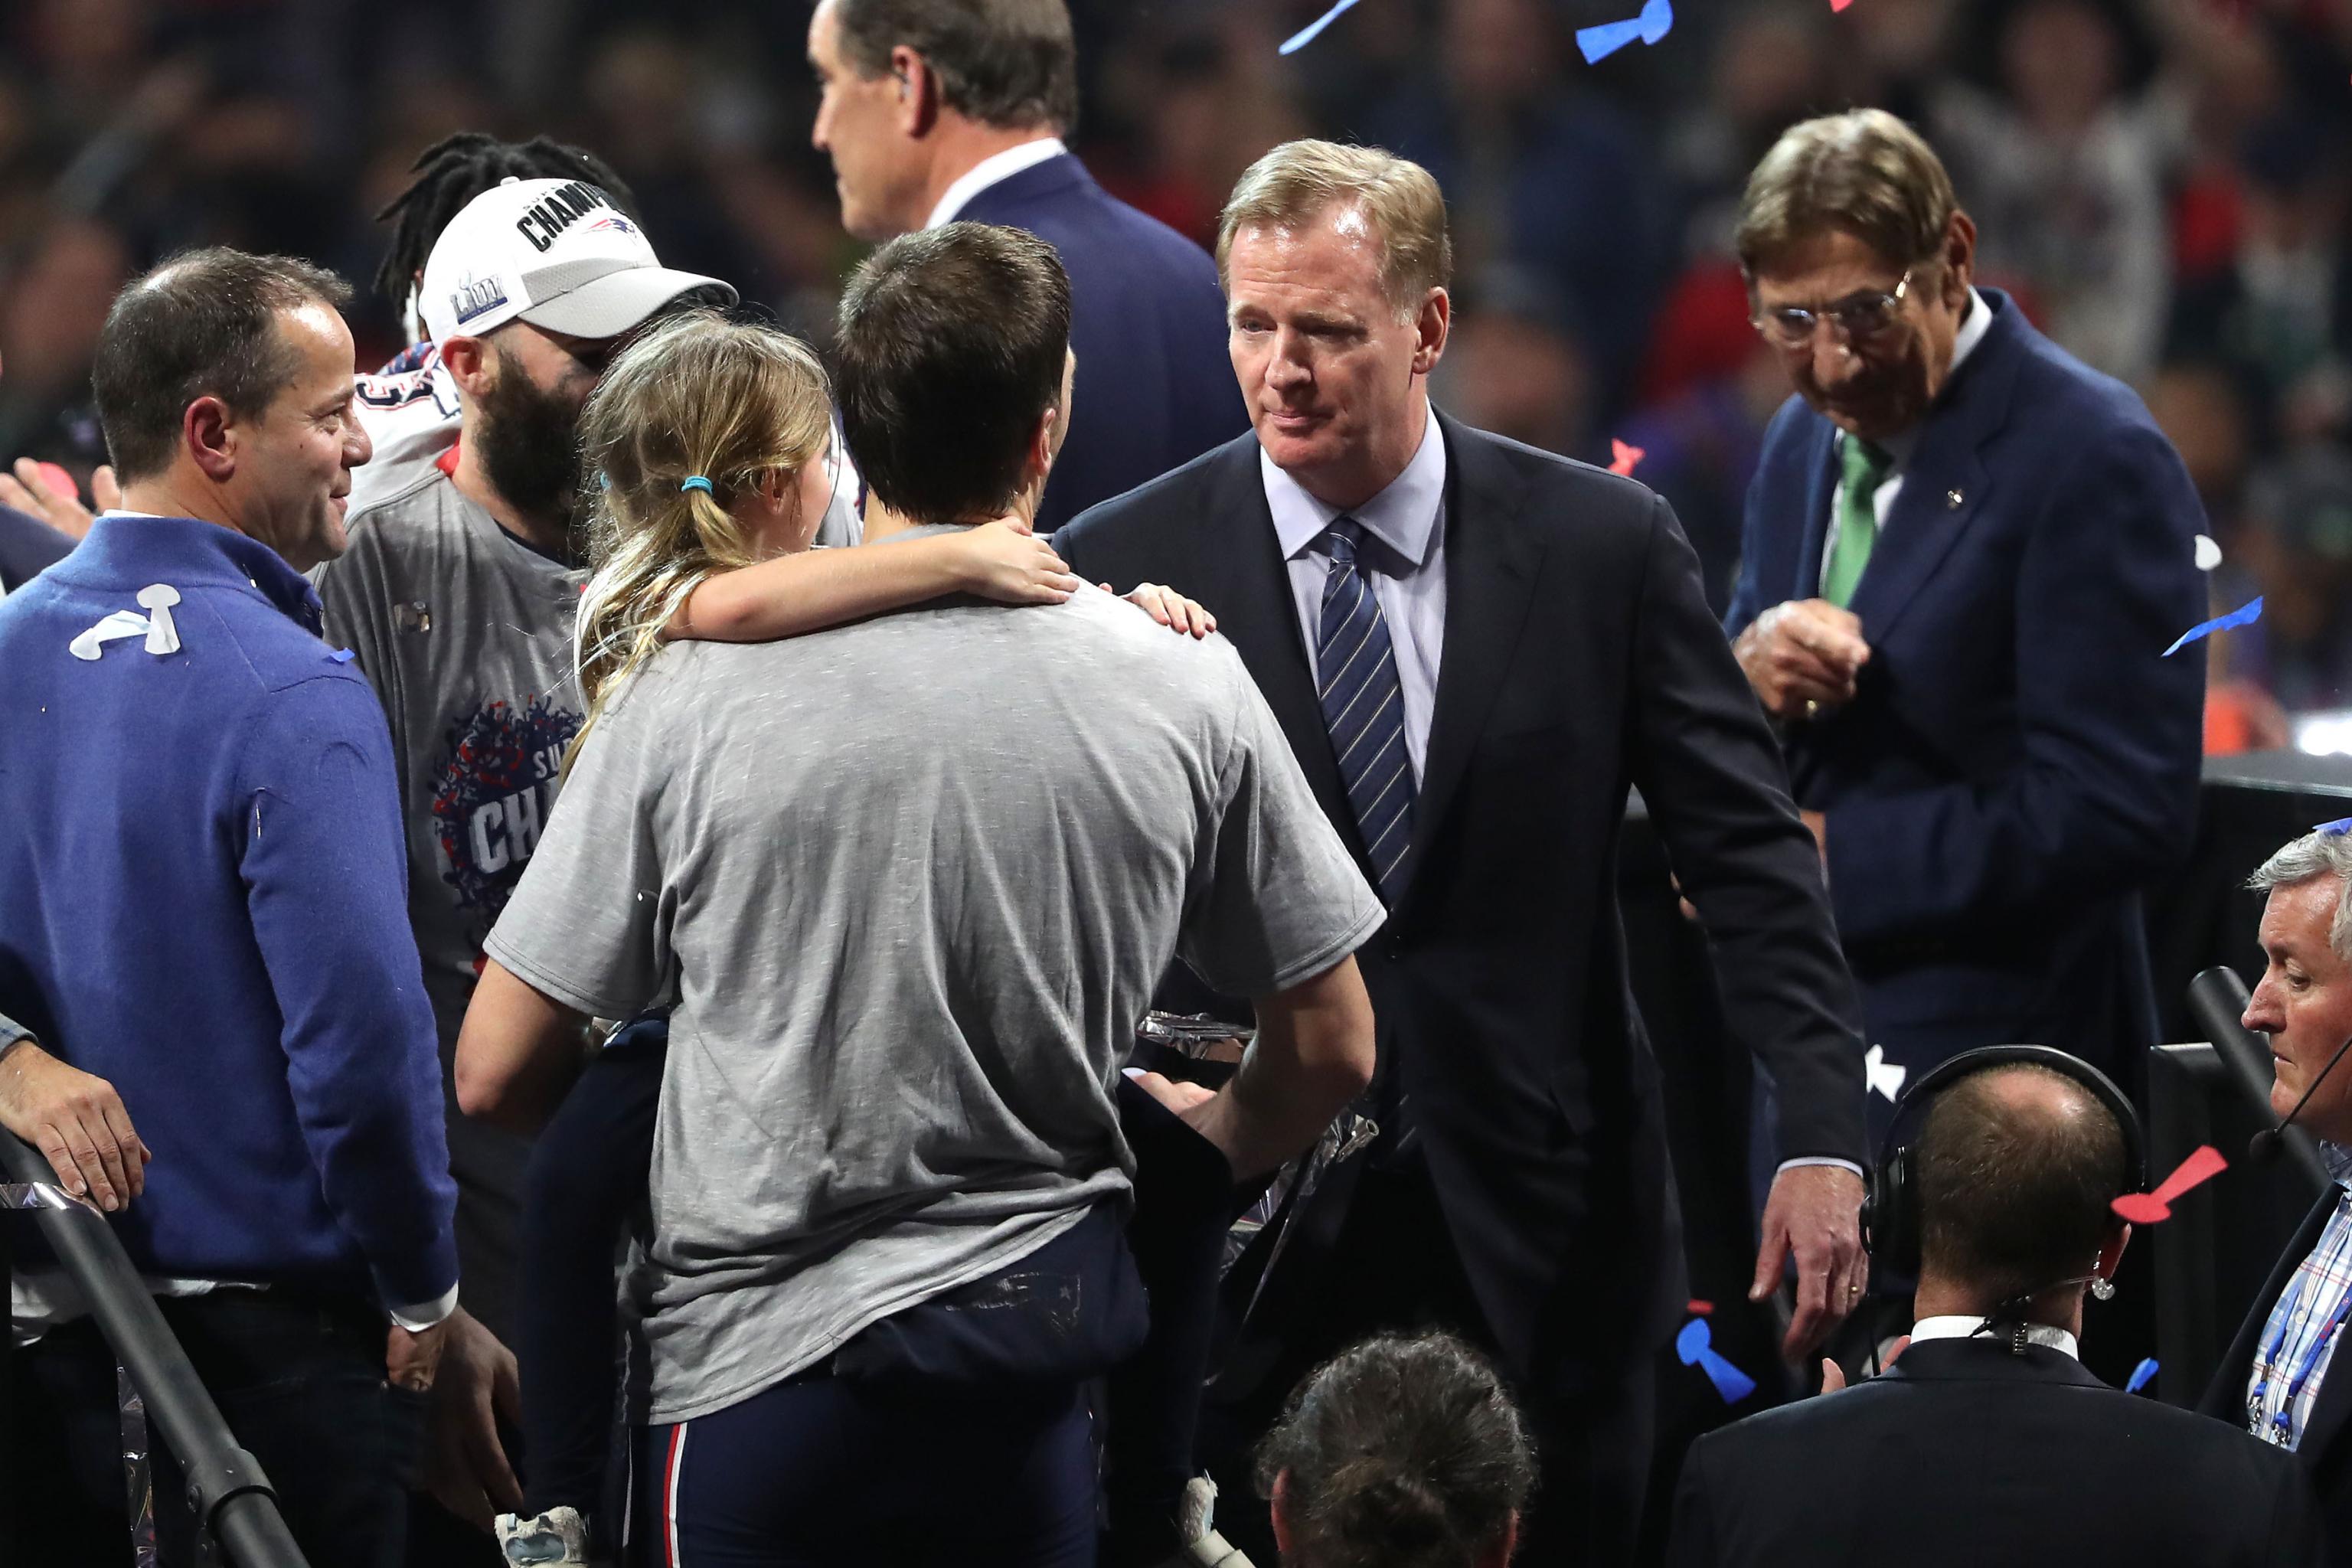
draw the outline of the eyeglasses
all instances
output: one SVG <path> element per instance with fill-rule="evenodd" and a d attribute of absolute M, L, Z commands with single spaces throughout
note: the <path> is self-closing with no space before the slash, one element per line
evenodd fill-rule
<path fill-rule="evenodd" d="M 1750 318 L 1756 330 L 1777 346 L 1790 349 L 1805 348 L 1813 341 L 1818 325 L 1826 320 L 1849 344 L 1864 342 L 1889 329 L 1906 300 L 1914 268 L 1908 268 L 1891 292 L 1864 292 L 1819 310 L 1791 306 L 1761 309 Z"/>

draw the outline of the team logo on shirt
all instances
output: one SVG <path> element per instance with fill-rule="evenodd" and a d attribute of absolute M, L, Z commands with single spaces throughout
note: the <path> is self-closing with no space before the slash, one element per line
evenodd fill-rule
<path fill-rule="evenodd" d="M 436 767 L 430 807 L 444 860 L 444 876 L 462 908 L 479 915 L 485 931 L 497 919 L 542 833 L 558 785 L 564 750 L 582 725 L 583 716 L 541 696 L 519 708 L 502 700 L 487 702 L 448 726 L 445 758 Z"/>

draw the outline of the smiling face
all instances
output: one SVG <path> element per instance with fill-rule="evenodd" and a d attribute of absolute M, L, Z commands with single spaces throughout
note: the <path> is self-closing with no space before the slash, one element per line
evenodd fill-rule
<path fill-rule="evenodd" d="M 2343 884 L 2335 873 L 2323 874 L 2271 889 L 2258 932 L 2267 966 L 2242 1017 L 2245 1027 L 2268 1035 L 2275 1072 L 2270 1102 L 2275 1114 L 2285 1116 L 2352 1033 L 2352 963 L 2335 952 L 2327 938 Z M 2352 1071 L 2339 1070 L 2328 1077 L 2298 1120 L 2317 1137 L 2352 1143 Z"/>
<path fill-rule="evenodd" d="M 1922 418 L 1948 377 L 1972 275 L 1974 228 L 1965 215 L 1955 214 L 1943 252 L 1911 268 L 1908 285 L 1883 327 L 1857 338 L 1832 322 L 1818 322 L 1810 340 L 1792 348 L 1768 338 L 1795 391 L 1839 427 L 1870 441 L 1882 441 L 1908 430 Z M 1851 232 L 1832 230 L 1798 244 L 1759 268 L 1753 279 L 1754 302 L 1759 313 L 1790 307 L 1826 313 L 1839 307 L 1895 293 L 1906 270 Z"/>
<path fill-rule="evenodd" d="M 354 342 L 339 312 L 322 303 L 278 312 L 274 329 L 290 355 L 295 372 L 260 415 L 236 421 L 236 468 L 227 484 L 239 531 L 269 546 L 299 571 L 341 555 L 346 545 L 343 520 L 353 470 L 372 456 L 371 441 L 354 416 Z"/>
<path fill-rule="evenodd" d="M 1234 232 L 1226 258 L 1230 356 L 1262 446 L 1274 461 L 1321 500 L 1343 508 L 1361 505 L 1397 477 L 1418 449 L 1429 416 L 1424 378 L 1444 353 L 1451 305 L 1444 289 L 1431 287 L 1405 320 L 1381 286 L 1381 239 L 1359 208 L 1337 203 L 1299 224 L 1245 225 Z"/>

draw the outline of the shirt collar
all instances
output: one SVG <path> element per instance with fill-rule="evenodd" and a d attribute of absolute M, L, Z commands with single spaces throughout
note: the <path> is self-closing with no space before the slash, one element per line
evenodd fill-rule
<path fill-rule="evenodd" d="M 1971 286 L 1969 291 L 1968 310 L 1956 336 L 1952 361 L 1946 376 L 1947 387 L 1986 336 L 1991 325 L 1993 312 L 1979 291 Z M 1897 468 L 1906 466 L 1917 447 L 1926 420 L 1922 419 L 1902 433 L 1888 437 L 1880 444 L 1893 457 Z"/>
<path fill-rule="evenodd" d="M 981 161 L 955 180 L 940 197 L 924 226 L 929 229 L 951 221 L 976 195 L 1013 175 L 1064 154 L 1067 148 L 1059 137 L 1050 135 L 999 152 Z"/>
<path fill-rule="evenodd" d="M 1364 505 L 1345 511 L 1394 554 L 1416 568 L 1426 561 L 1435 536 L 1447 474 L 1445 444 L 1432 409 L 1420 447 L 1399 476 Z M 1262 479 L 1284 557 L 1293 559 L 1307 551 L 1343 512 L 1309 494 L 1299 482 L 1279 468 L 1261 446 L 1260 454 Z"/>
<path fill-rule="evenodd" d="M 2320 1157 L 2327 1173 L 2340 1188 L 2352 1188 L 2352 1148 L 2322 1139 L 2318 1143 Z"/>
<path fill-rule="evenodd" d="M 320 626 L 320 603 L 311 584 L 268 546 L 228 528 L 198 520 L 111 510 L 98 516 L 80 547 L 51 571 L 72 567 L 69 576 L 84 583 L 163 582 L 183 591 L 198 584 L 257 589 L 276 608 L 316 633 Z"/>
<path fill-rule="evenodd" d="M 1913 1344 L 1931 1341 L 1982 1337 L 1990 1344 L 2006 1346 L 2011 1336 L 1998 1330 L 1979 1335 L 1986 1321 L 1982 1316 L 1948 1315 L 1923 1318 L 1915 1322 L 1909 1335 Z M 2066 1331 L 2047 1325 L 2025 1325 L 2026 1342 L 2057 1350 L 2073 1359 L 2080 1360 L 2076 1336 Z"/>

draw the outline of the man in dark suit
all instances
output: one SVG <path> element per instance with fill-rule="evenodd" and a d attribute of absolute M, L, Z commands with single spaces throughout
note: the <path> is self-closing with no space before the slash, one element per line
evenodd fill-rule
<path fill-rule="evenodd" d="M 2249 1310 L 2200 1408 L 2294 1453 L 2318 1496 L 2335 1561 L 2352 1562 L 2352 1368 L 2332 1368 L 2352 1294 L 2352 1073 L 2327 1070 L 2352 1035 L 2352 837 L 2321 829 L 2285 845 L 2255 873 L 2251 885 L 2269 890 L 2259 934 L 2267 966 L 2242 1017 L 2245 1027 L 2267 1035 L 2275 1067 L 2271 1106 L 2316 1136 L 2333 1180 L 2314 1205 Z"/>
<path fill-rule="evenodd" d="M 1773 742 L 1705 605 L 1695 559 L 1664 502 L 1638 484 L 1464 426 L 1430 409 L 1425 379 L 1445 347 L 1450 258 L 1441 193 L 1423 169 L 1383 153 L 1308 142 L 1278 147 L 1246 173 L 1224 211 L 1219 251 L 1230 298 L 1230 354 L 1257 429 L 1075 522 L 1055 539 L 1076 572 L 1181 583 L 1213 608 L 1274 710 L 1321 802 L 1392 910 L 1381 936 L 1360 953 L 1380 1026 L 1379 1143 L 1325 1179 L 1286 1226 L 1273 1268 L 1236 1269 L 1235 1294 L 1263 1286 L 1213 1388 L 1210 1448 L 1231 1509 L 1249 1495 L 1238 1458 L 1303 1373 L 1343 1344 L 1378 1328 L 1449 1327 L 1495 1353 L 1534 1423 L 1545 1476 L 1522 1563 L 1628 1560 L 1649 1465 L 1654 1363 L 1685 1301 L 1656 1070 L 1630 1004 L 1612 867 L 1629 784 L 1640 785 L 1688 894 L 1710 921 L 1727 1008 L 1780 1080 L 1783 1170 L 1773 1186 L 1757 1279 L 1769 1289 L 1793 1251 L 1800 1281 L 1791 1349 L 1817 1339 L 1860 1291 L 1861 1053 L 1811 845 L 1788 799 Z M 1263 1512 L 1225 1532 L 1264 1550 Z"/>
<path fill-rule="evenodd" d="M 2113 1113 L 2080 1083 L 2045 1066 L 2007 1064 L 1971 1072 L 1943 1089 L 1929 1110 L 1917 1150 L 1921 1270 L 1912 1342 L 1885 1373 L 1853 1389 L 1758 1415 L 1698 1440 L 1684 1465 L 1668 1559 L 1675 1568 L 1776 1568 L 1780 1565 L 1902 1563 L 1910 1568 L 1974 1568 L 1991 1563 L 2283 1565 L 2317 1561 L 2310 1491 L 2294 1464 L 2223 1424 L 2109 1388 L 2080 1364 L 2084 1286 L 2112 1275 L 2130 1232 L 2108 1207 L 2128 1187 L 2124 1137 Z"/>
<path fill-rule="evenodd" d="M 1975 231 L 1933 149 L 1894 116 L 1868 109 L 1808 121 L 1789 130 L 1751 175 L 1738 235 L 1759 331 L 1780 355 L 1796 393 L 1769 426 L 1748 496 L 1740 579 L 1726 622 L 1743 668 L 1782 733 L 1795 796 L 1819 838 L 1840 935 L 1861 991 L 1868 1042 L 1906 1072 L 1920 1073 L 1965 1048 L 2008 1040 L 2056 1040 L 2128 1084 L 2157 1031 L 2139 890 L 2190 842 L 2201 748 L 2202 657 L 2159 657 L 2207 608 L 2193 552 L 2203 512 L 2183 465 L 2135 393 L 2056 348 L 1998 290 L 1971 287 Z M 1903 1073 L 1893 1072 L 1874 1117 L 1881 1127 Z"/>
<path fill-rule="evenodd" d="M 1104 192 L 1060 139 L 1077 119 L 1076 58 L 1066 0 L 822 0 L 812 19 L 807 50 L 823 94 L 812 141 L 833 158 L 845 228 L 872 241 L 961 218 L 1024 229 L 1055 245 L 1072 283 L 1077 394 L 1071 431 L 1036 521 L 1046 533 L 1087 507 L 1156 477 L 1244 431 L 1247 420 L 1222 354 L 1223 307 L 1213 266 L 1196 244 Z"/>

